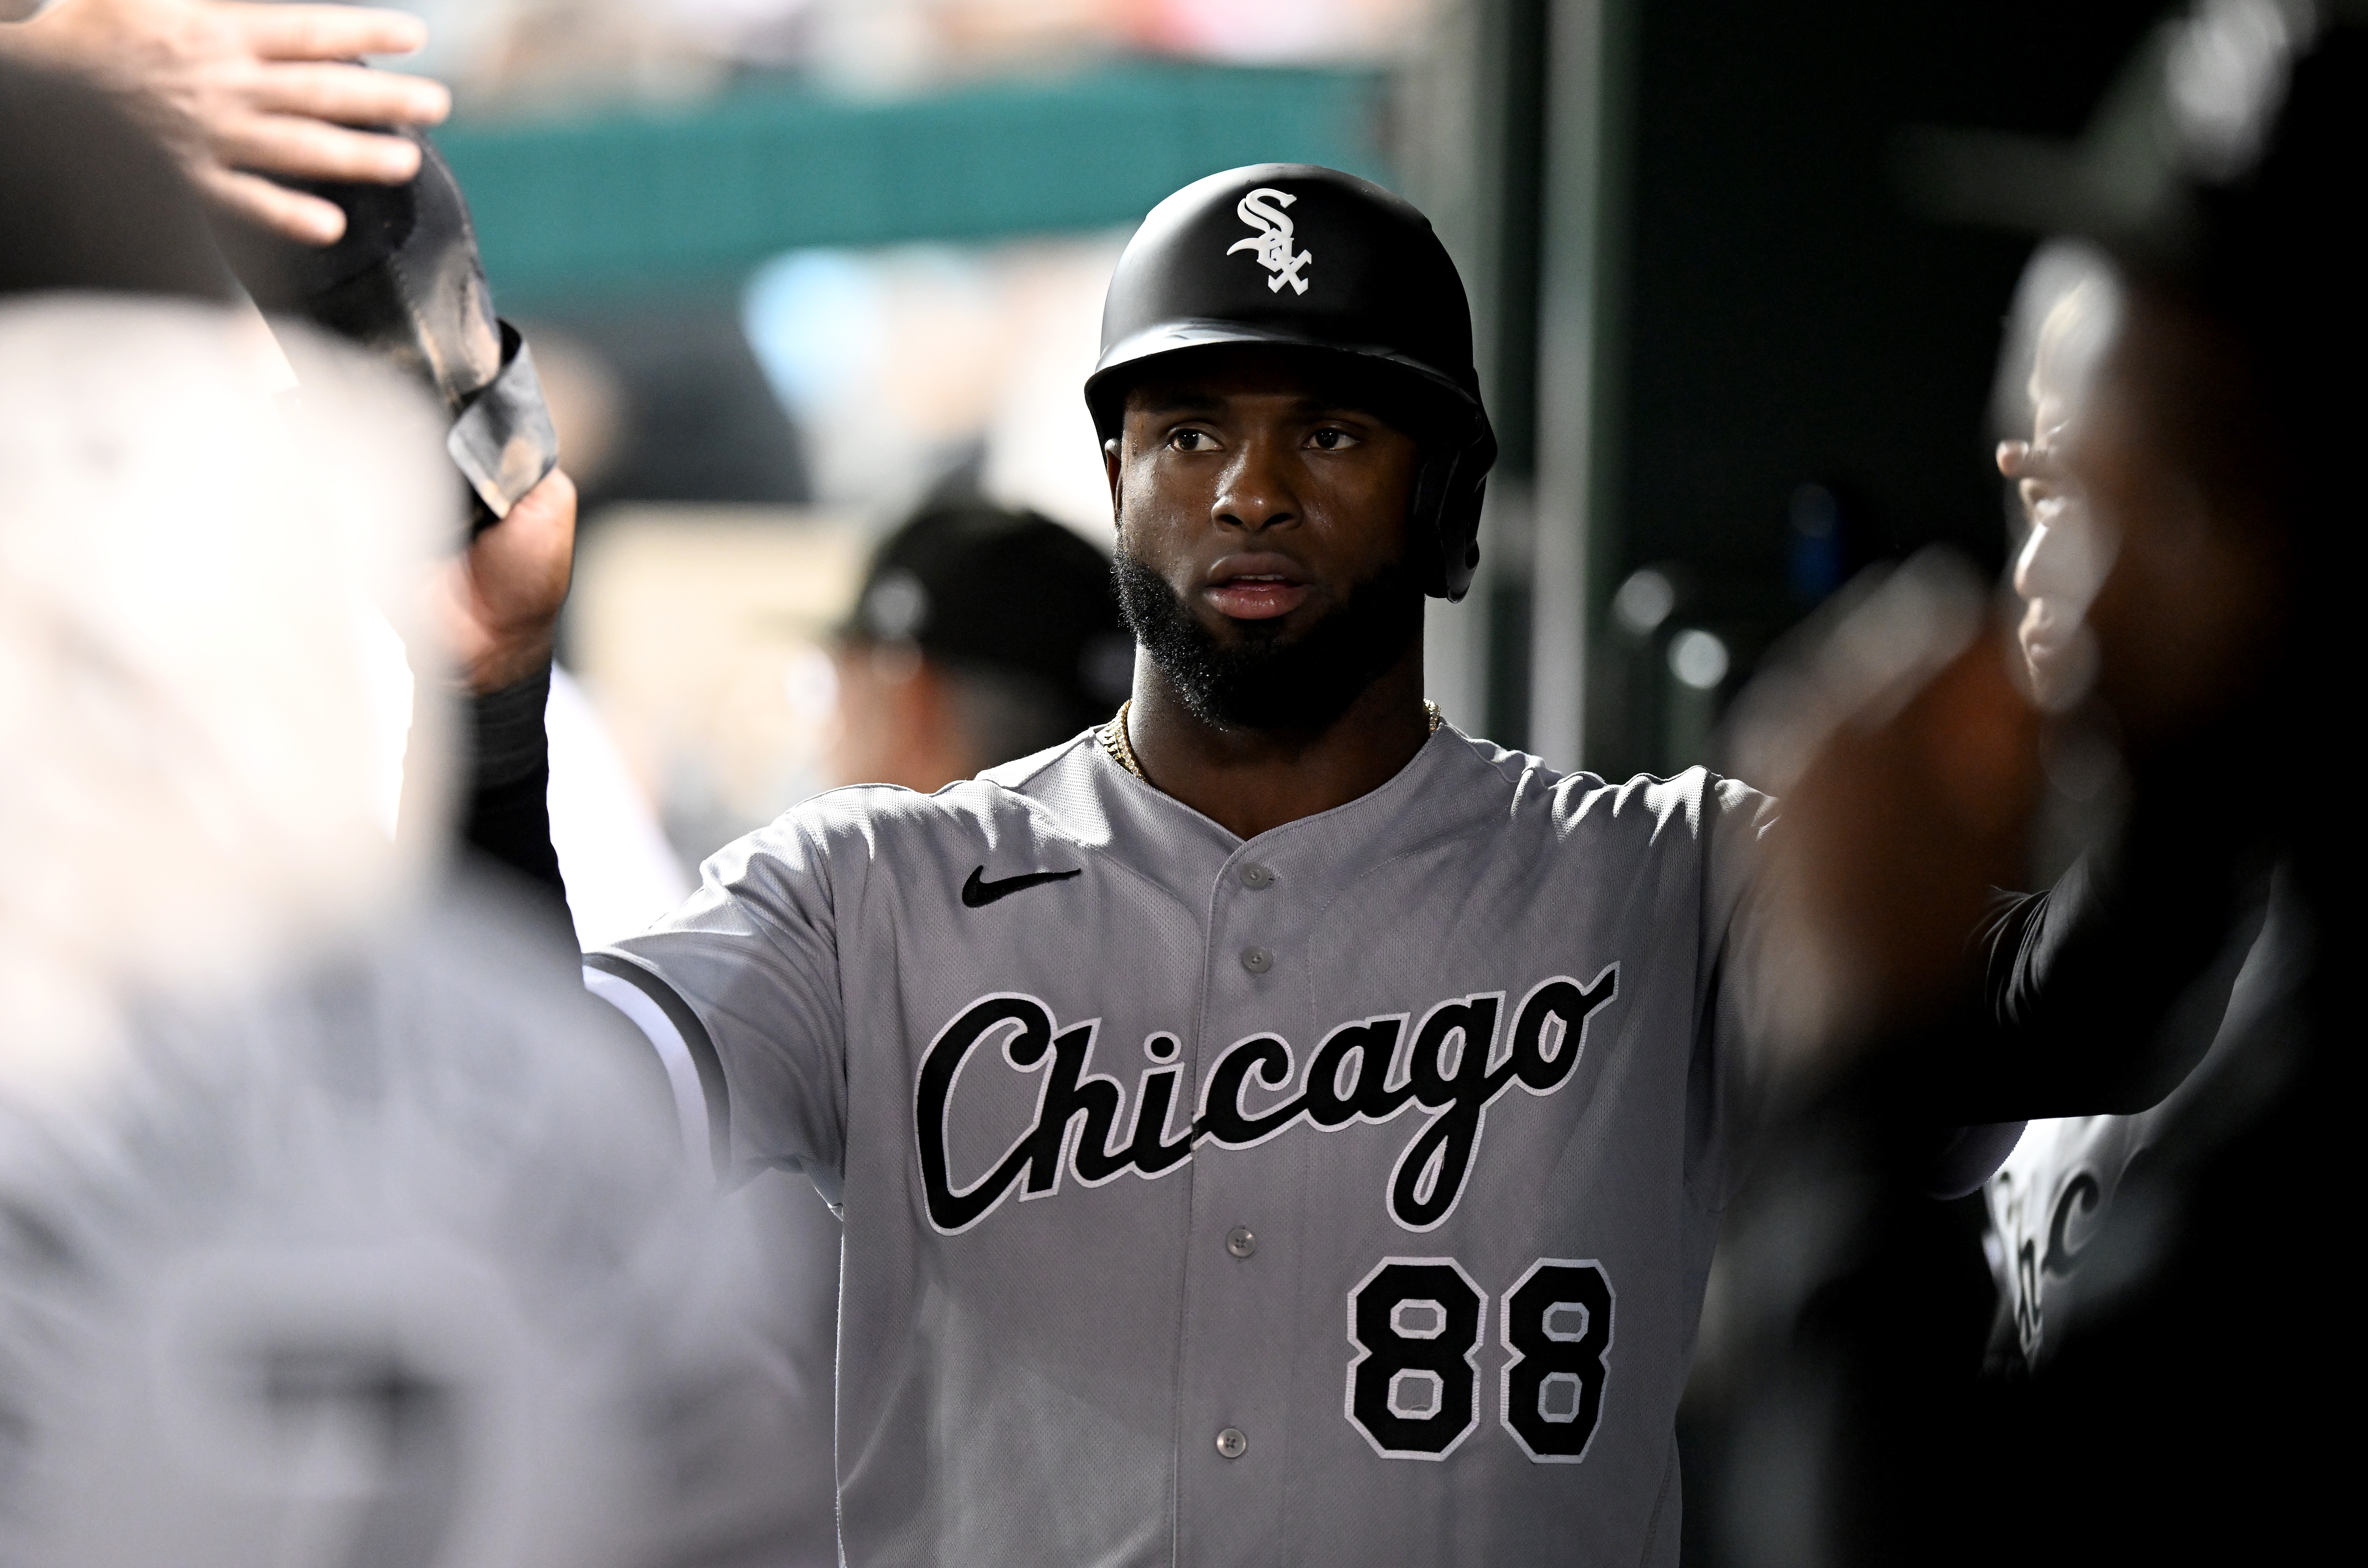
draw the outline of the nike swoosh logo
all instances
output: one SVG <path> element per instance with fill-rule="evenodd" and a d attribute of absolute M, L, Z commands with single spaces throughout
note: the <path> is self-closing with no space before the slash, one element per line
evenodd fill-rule
<path fill-rule="evenodd" d="M 973 869 L 962 890 L 962 901 L 966 907 L 980 908 L 1015 892 L 1041 884 L 1067 880 L 1080 875 L 1082 869 L 1029 873 L 992 881 L 984 880 L 984 866 Z"/>

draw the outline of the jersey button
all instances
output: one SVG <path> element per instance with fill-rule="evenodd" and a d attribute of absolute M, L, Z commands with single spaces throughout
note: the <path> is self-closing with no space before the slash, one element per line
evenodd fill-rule
<path fill-rule="evenodd" d="M 1225 1241 L 1226 1250 L 1235 1258 L 1247 1258 L 1257 1251 L 1257 1239 L 1253 1231 L 1246 1226 L 1236 1226 L 1228 1233 Z"/>
<path fill-rule="evenodd" d="M 1228 1460 L 1237 1460 L 1247 1451 L 1247 1440 L 1246 1435 L 1238 1429 L 1230 1426 L 1221 1430 L 1216 1436 L 1215 1446 L 1221 1456 Z"/>
<path fill-rule="evenodd" d="M 1273 957 L 1269 951 L 1260 947 L 1252 946 L 1243 949 L 1240 958 L 1243 966 L 1252 974 L 1264 974 L 1273 967 Z"/>
<path fill-rule="evenodd" d="M 1261 891 L 1272 885 L 1278 877 L 1272 869 L 1258 863 L 1250 863 L 1241 869 L 1240 879 L 1246 886 L 1255 891 Z"/>

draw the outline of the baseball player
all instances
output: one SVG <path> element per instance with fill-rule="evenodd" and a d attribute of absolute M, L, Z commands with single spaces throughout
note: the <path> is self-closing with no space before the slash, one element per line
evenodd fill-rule
<path fill-rule="evenodd" d="M 2289 887 L 2276 898 L 2260 889 L 2216 967 L 2234 972 L 2222 1026 L 2203 1060 L 2161 1103 L 2135 1115 L 2056 1118 L 2031 1121 L 1983 1188 L 1988 1227 L 1983 1241 L 1998 1301 L 1988 1359 L 1995 1370 L 2036 1371 L 2058 1350 L 2076 1318 L 2078 1276 L 2131 1165 L 2226 1088 L 2229 1059 L 2255 1035 L 2290 978 L 2302 915 Z M 2030 337 L 2032 436 L 2001 441 L 1996 456 L 2001 474 L 2015 483 L 2027 531 L 2016 555 L 2012 583 L 2024 606 L 2016 638 L 2031 687 L 2043 705 L 2059 710 L 2078 709 L 2095 676 L 2094 638 L 2085 627 L 2112 551 L 2066 457 L 2106 413 L 2100 363 L 2128 307 L 2127 287 L 2106 255 L 2089 245 L 2057 242 L 2043 251 L 2027 276 L 2055 290 L 2027 301 L 2020 329 Z M 2089 797 L 2091 812 L 2114 804 L 2110 777 L 2080 778 L 2113 767 L 2102 743 L 2091 734 L 2064 770 Z"/>
<path fill-rule="evenodd" d="M 1263 165 L 1209 176 L 1159 204 L 1117 264 L 1087 398 L 1101 436 L 1117 531 L 1116 583 L 1139 649 L 1132 697 L 1105 725 L 928 796 L 875 785 L 825 793 L 712 858 L 694 898 L 649 933 L 588 957 L 591 983 L 641 1024 L 669 1067 L 681 1121 L 727 1181 L 768 1166 L 803 1172 L 845 1217 L 837 1440 L 842 1549 L 848 1562 L 1675 1562 L 1680 1505 L 1673 1427 L 1718 1218 L 1770 1090 L 1748 1014 L 1760 992 L 1753 847 L 1773 820 L 1767 798 L 1702 770 L 1615 787 L 1461 733 L 1420 693 L 1422 599 L 1466 590 L 1493 436 L 1477 393 L 1463 287 L 1424 217 L 1376 186 L 1314 165 Z"/>

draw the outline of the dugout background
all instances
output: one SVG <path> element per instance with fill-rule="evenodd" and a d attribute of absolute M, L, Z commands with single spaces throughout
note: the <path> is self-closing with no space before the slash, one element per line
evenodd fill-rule
<path fill-rule="evenodd" d="M 1453 717 L 1502 741 L 1617 777 L 1712 758 L 1719 711 L 1770 642 L 1859 567 L 1941 540 L 1996 568 L 2009 547 L 1990 403 L 2000 320 L 2030 240 L 1919 218 L 1896 157 L 1900 132 L 1925 125 L 2071 134 L 2158 8 L 2146 0 L 1886 6 L 1862 0 L 487 0 L 472 8 L 414 0 L 440 29 L 461 111 L 440 138 L 472 193 L 499 298 L 534 328 L 586 496 L 585 600 L 564 645 L 687 864 L 807 790 L 815 634 L 842 583 L 810 581 L 775 606 L 749 562 L 847 562 L 919 496 L 953 485 L 1040 506 L 1101 540 L 1096 458 L 1071 386 L 1089 361 L 1097 278 L 1131 224 L 1160 194 L 1206 171 L 1263 157 L 1328 162 L 1391 182 L 1430 210 L 1472 288 L 1485 377 L 1503 444 L 1473 598 L 1433 613 L 1429 686 Z M 593 632 L 665 612 L 603 597 L 603 540 L 628 536 L 634 583 L 747 606 L 744 624 L 708 618 L 695 667 L 666 668 Z M 686 17 L 771 17 L 728 38 Z"/>

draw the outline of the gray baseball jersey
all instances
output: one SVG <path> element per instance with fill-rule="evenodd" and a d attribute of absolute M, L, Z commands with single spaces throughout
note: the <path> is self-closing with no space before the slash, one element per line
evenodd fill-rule
<path fill-rule="evenodd" d="M 851 1564 L 1018 1562 L 1076 1563 L 1675 1562 L 1679 1509 L 1673 1427 L 1716 1224 L 1759 1084 L 1733 1015 L 1742 897 L 1767 799 L 1701 772 L 1612 788 L 1448 729 L 1378 790 L 1246 842 L 1126 772 L 1087 736 L 927 797 L 880 786 L 825 793 L 717 855 L 677 915 L 591 962 L 676 1064 L 684 1124 L 731 1166 L 801 1168 L 846 1218 L 837 1438 L 843 1551 Z"/>

